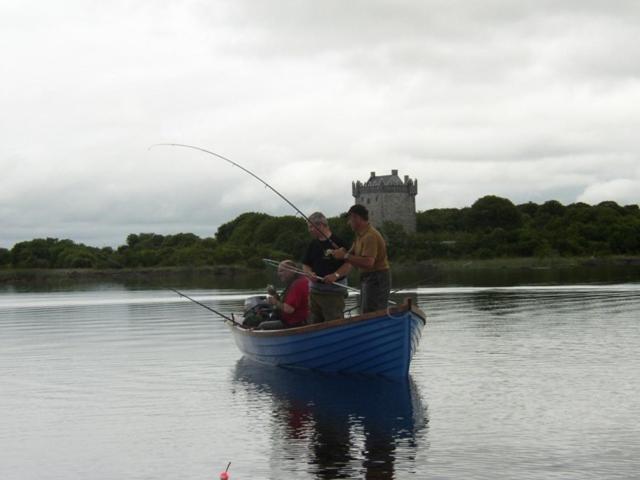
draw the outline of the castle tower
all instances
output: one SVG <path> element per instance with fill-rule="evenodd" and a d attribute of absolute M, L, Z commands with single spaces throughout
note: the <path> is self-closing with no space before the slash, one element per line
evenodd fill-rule
<path fill-rule="evenodd" d="M 370 178 L 364 183 L 357 181 L 352 183 L 352 194 L 357 204 L 364 205 L 369 211 L 369 219 L 374 226 L 379 227 L 387 220 L 403 226 L 405 231 L 409 233 L 416 233 L 416 214 L 415 197 L 417 193 L 417 180 L 410 179 L 408 175 L 404 175 L 404 182 L 398 175 L 398 170 L 392 170 L 390 175 L 376 176 L 376 172 L 371 172 Z"/>

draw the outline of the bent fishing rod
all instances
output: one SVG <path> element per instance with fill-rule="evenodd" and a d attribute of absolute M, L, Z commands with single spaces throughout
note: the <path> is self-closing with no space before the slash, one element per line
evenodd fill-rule
<path fill-rule="evenodd" d="M 174 292 L 180 296 L 185 298 L 198 305 L 214 313 L 228 321 L 232 322 L 234 324 L 241 325 L 232 318 L 196 300 L 177 290 L 170 287 L 163 287 Z"/>
<path fill-rule="evenodd" d="M 149 150 L 155 147 L 164 146 L 178 147 L 191 149 L 211 155 L 227 162 L 243 171 L 253 177 L 278 196 L 290 206 L 310 225 L 321 235 L 323 239 L 330 242 L 335 249 L 339 249 L 340 247 L 328 237 L 295 205 L 286 197 L 263 179 L 253 172 L 234 161 L 220 154 L 200 147 L 186 144 L 172 143 L 160 143 L 149 146 Z"/>

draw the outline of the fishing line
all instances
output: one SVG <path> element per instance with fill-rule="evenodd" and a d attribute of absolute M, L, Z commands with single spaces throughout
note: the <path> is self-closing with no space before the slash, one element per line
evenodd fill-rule
<path fill-rule="evenodd" d="M 409 286 L 400 287 L 391 291 L 390 294 L 391 295 L 395 294 L 399 292 L 407 290 L 407 291 L 416 289 L 417 288 L 421 286 L 426 282 L 432 280 L 436 277 L 437 273 L 431 273 L 429 276 L 425 277 L 418 282 L 410 284 L 409 285 Z"/>
<path fill-rule="evenodd" d="M 186 144 L 172 143 L 160 143 L 149 146 L 149 150 L 158 146 L 168 146 L 186 148 L 192 149 L 206 153 L 223 160 L 240 169 L 260 182 L 278 196 L 296 211 L 310 225 L 321 235 L 323 239 L 330 242 L 335 249 L 339 249 L 340 247 L 332 241 L 313 223 L 309 219 L 305 214 L 286 197 L 281 193 L 260 177 L 258 175 L 234 161 L 224 156 L 209 150 L 196 146 Z"/>
<path fill-rule="evenodd" d="M 234 324 L 241 325 L 232 318 L 196 300 L 177 290 L 169 287 L 163 287 L 174 292 L 180 296 L 185 298 L 198 305 L 208 310 L 233 323 Z"/>

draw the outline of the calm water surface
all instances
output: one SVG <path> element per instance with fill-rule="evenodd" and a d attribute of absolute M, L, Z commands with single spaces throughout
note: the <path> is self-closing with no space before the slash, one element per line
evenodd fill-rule
<path fill-rule="evenodd" d="M 231 479 L 390 478 L 516 478 L 565 479 L 639 478 L 640 468 L 640 284 L 598 286 L 419 289 L 418 300 L 429 317 L 425 336 L 412 366 L 411 380 L 405 383 L 299 373 L 258 366 L 242 359 L 224 325 L 207 311 L 162 290 L 133 290 L 113 285 L 73 291 L 19 293 L 5 289 L 0 295 L 0 479 L 214 479 L 231 460 Z M 239 311 L 244 297 L 257 292 L 238 290 L 188 290 L 190 294 L 223 311 Z"/>

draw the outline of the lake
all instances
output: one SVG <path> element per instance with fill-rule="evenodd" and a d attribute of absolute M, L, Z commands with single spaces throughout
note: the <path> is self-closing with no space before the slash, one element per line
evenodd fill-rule
<path fill-rule="evenodd" d="M 640 464 L 640 283 L 596 285 L 481 287 L 443 286 L 417 289 L 417 300 L 428 315 L 428 324 L 407 382 L 301 373 L 260 366 L 242 359 L 224 324 L 206 310 L 162 289 L 109 284 L 43 289 L 0 290 L 0 479 L 215 479 L 230 461 L 230 479 L 319 479 L 352 478 L 488 479 L 509 478 L 570 479 L 637 478 Z M 244 297 L 261 292 L 254 289 L 189 289 L 184 292 L 224 312 L 240 311 Z"/>

